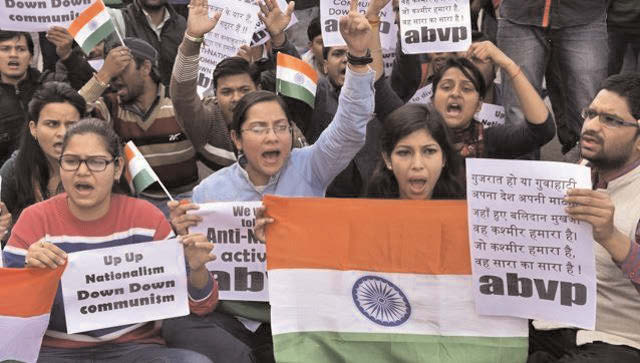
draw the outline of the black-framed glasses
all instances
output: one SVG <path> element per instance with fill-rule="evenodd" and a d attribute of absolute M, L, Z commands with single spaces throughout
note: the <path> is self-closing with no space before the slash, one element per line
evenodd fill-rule
<path fill-rule="evenodd" d="M 60 157 L 59 162 L 61 168 L 66 171 L 77 171 L 83 162 L 91 172 L 101 172 L 105 170 L 109 164 L 115 161 L 115 159 L 105 159 L 104 157 L 96 156 L 91 157 L 84 159 L 77 156 L 69 155 L 64 155 Z"/>
<path fill-rule="evenodd" d="M 256 125 L 249 128 L 241 129 L 244 132 L 250 132 L 255 135 L 264 137 L 264 136 L 268 135 L 269 131 L 273 130 L 274 134 L 279 137 L 285 135 L 290 132 L 291 128 L 290 124 L 277 124 L 272 127 L 260 125 Z"/>
<path fill-rule="evenodd" d="M 599 122 L 606 126 L 614 128 L 629 126 L 638 127 L 638 123 L 634 121 L 626 121 L 617 116 L 611 114 L 605 113 L 601 113 L 589 108 L 585 108 L 581 111 L 581 115 L 584 121 L 597 117 L 599 118 Z"/>

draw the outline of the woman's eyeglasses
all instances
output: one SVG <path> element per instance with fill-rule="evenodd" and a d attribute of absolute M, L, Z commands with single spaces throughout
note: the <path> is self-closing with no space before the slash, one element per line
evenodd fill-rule
<path fill-rule="evenodd" d="M 93 172 L 101 172 L 105 170 L 110 163 L 114 162 L 115 159 L 108 160 L 102 157 L 91 157 L 84 159 L 76 156 L 68 155 L 64 155 L 60 157 L 59 162 L 61 168 L 66 171 L 77 171 L 82 163 L 84 162 L 88 169 Z"/>
<path fill-rule="evenodd" d="M 255 135 L 264 137 L 264 136 L 268 135 L 269 131 L 273 130 L 274 134 L 279 137 L 285 135 L 290 132 L 291 128 L 290 124 L 277 124 L 272 127 L 260 125 L 256 125 L 245 129 L 240 129 L 244 132 L 250 132 Z"/>

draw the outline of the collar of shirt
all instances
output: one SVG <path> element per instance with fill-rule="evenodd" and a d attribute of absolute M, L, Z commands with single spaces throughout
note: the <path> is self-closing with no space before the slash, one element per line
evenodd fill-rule
<path fill-rule="evenodd" d="M 146 121 L 152 113 L 160 101 L 160 100 L 164 98 L 165 94 L 165 89 L 163 84 L 159 82 L 158 86 L 157 95 L 154 101 L 145 113 L 135 102 L 128 104 L 121 104 L 122 109 L 126 110 L 133 113 L 137 115 L 144 121 Z"/>
<path fill-rule="evenodd" d="M 164 14 L 163 20 L 157 25 L 153 25 L 151 17 L 149 14 L 145 9 L 142 9 L 148 24 L 151 28 L 156 34 L 159 40 L 160 40 L 161 34 L 162 29 L 167 20 L 171 18 L 170 17 L 169 10 L 168 12 L 166 8 L 167 7 L 163 8 Z"/>
<path fill-rule="evenodd" d="M 609 182 L 610 182 L 626 174 L 640 165 L 640 158 L 638 160 L 626 167 L 621 169 L 610 178 L 606 179 L 601 175 L 598 169 L 593 166 L 590 162 L 585 165 L 591 167 L 591 177 L 592 181 L 593 189 L 607 189 Z"/>
<path fill-rule="evenodd" d="M 261 186 L 257 186 L 251 181 L 247 171 L 246 171 L 245 167 L 248 162 L 245 155 L 240 154 L 238 161 L 240 168 L 239 167 L 240 172 L 247 181 L 258 193 L 262 195 L 266 189 L 268 187 L 272 185 L 277 183 L 282 171 L 282 168 L 274 175 L 270 177 L 266 185 Z M 284 164 L 283 167 L 284 169 Z"/>

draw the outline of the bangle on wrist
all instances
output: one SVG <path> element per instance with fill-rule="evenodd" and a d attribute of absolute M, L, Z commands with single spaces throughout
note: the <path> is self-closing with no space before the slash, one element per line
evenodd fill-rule
<path fill-rule="evenodd" d="M 381 21 L 379 16 L 373 16 L 369 17 L 366 17 L 366 18 L 368 22 L 372 27 L 380 24 Z"/>
<path fill-rule="evenodd" d="M 510 79 L 511 80 L 515 79 L 516 77 L 522 73 L 521 69 L 522 68 L 518 67 L 518 70 L 515 75 L 511 76 Z"/>
<path fill-rule="evenodd" d="M 349 64 L 356 66 L 367 65 L 373 62 L 370 49 L 367 49 L 365 56 L 353 56 L 351 53 L 347 52 L 347 59 Z"/>
<path fill-rule="evenodd" d="M 109 83 L 106 83 L 101 80 L 97 73 L 94 72 L 94 77 L 99 85 L 105 88 L 107 88 L 109 87 Z"/>
<path fill-rule="evenodd" d="M 189 35 L 187 31 L 185 31 L 184 36 L 184 38 L 190 41 L 197 43 L 202 43 L 204 38 L 205 37 L 194 37 L 190 35 Z"/>

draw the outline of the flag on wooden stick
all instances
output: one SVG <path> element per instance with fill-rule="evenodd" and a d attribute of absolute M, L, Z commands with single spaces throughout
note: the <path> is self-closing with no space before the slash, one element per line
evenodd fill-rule
<path fill-rule="evenodd" d="M 69 26 L 68 31 L 86 54 L 89 54 L 94 47 L 112 33 L 115 29 L 113 22 L 102 0 L 96 0 L 93 4 L 83 11 Z"/>

